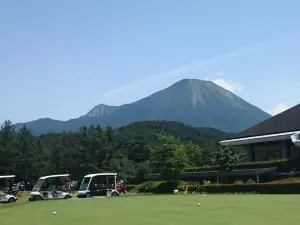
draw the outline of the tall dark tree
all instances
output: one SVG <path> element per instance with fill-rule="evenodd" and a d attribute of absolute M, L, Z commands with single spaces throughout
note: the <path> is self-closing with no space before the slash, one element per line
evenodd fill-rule
<path fill-rule="evenodd" d="M 7 121 L 4 121 L 0 128 L 0 146 L 6 148 L 4 147 L 9 147 L 7 146 L 9 143 L 10 145 L 13 140 L 15 134 L 14 131 L 14 127 L 11 121 L 9 120 L 5 120 Z"/>
<path fill-rule="evenodd" d="M 15 162 L 18 152 L 15 145 L 15 137 L 16 135 L 14 131 L 14 127 L 11 121 L 7 120 L 8 121 L 4 121 L 0 128 L 0 174 L 11 174 L 11 173 L 16 171 L 16 167 Z"/>
<path fill-rule="evenodd" d="M 36 148 L 33 135 L 32 135 L 31 131 L 24 126 L 18 131 L 17 136 L 17 145 L 16 145 L 19 150 L 18 160 L 17 163 L 21 170 L 20 171 L 20 175 L 23 179 L 28 180 L 29 178 L 30 171 L 32 164 L 35 160 L 36 155 L 35 152 Z"/>

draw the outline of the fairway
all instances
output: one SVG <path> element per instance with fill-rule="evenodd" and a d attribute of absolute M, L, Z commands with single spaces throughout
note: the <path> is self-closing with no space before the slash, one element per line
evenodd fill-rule
<path fill-rule="evenodd" d="M 217 225 L 250 225 L 254 224 L 263 225 L 295 225 L 299 224 L 300 218 L 299 209 L 300 195 L 208 195 L 204 197 L 201 195 L 157 195 L 153 196 L 120 197 L 100 199 L 80 200 L 64 200 L 33 202 L 26 202 L 13 205 L 0 205 L 0 220 L 2 225 L 57 225 L 61 224 L 80 225 L 84 224 L 95 225 L 101 224 L 118 225 L 137 225 L 142 224 L 149 225 L 153 224 L 172 225 L 202 224 Z M 53 215 L 54 210 L 57 214 Z M 201 203 L 200 207 L 197 202 Z"/>

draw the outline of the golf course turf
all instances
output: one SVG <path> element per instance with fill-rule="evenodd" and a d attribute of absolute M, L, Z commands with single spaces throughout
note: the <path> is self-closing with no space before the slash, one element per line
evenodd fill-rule
<path fill-rule="evenodd" d="M 220 225 L 298 225 L 300 220 L 299 206 L 300 200 L 300 195 L 209 195 L 205 196 L 199 195 L 153 195 L 149 196 L 116 197 L 101 199 L 80 199 L 31 202 L 24 201 L 11 205 L 0 205 L 0 223 L 4 225 L 58 225 L 62 224 L 73 225 L 81 225 L 85 224 L 94 225 L 102 224 L 113 225 L 138 225 L 142 224 L 149 225 L 155 224 L 168 225 L 184 225 L 197 224 Z M 56 212 L 55 216 L 52 212 Z"/>

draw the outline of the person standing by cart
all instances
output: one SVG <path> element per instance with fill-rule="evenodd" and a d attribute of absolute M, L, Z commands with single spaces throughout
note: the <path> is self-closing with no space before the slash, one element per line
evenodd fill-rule
<path fill-rule="evenodd" d="M 122 177 L 118 183 L 117 187 L 117 191 L 120 193 L 126 194 L 124 193 L 126 193 L 125 188 L 125 182 L 123 178 Z"/>

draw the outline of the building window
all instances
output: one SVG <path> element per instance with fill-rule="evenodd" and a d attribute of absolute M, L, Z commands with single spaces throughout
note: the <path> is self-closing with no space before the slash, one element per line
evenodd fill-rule
<path fill-rule="evenodd" d="M 276 143 L 274 144 L 269 144 L 265 143 L 267 144 L 259 145 L 254 146 L 255 154 L 255 161 L 267 161 L 275 159 L 279 159 L 280 157 L 280 153 L 281 153 L 280 149 L 280 145 Z"/>

